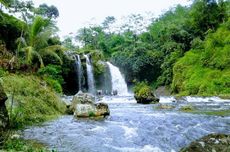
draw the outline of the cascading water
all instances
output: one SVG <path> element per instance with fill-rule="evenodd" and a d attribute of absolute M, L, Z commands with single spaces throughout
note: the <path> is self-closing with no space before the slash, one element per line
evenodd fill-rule
<path fill-rule="evenodd" d="M 95 94 L 95 84 L 93 72 L 93 67 L 90 60 L 88 55 L 84 55 L 84 56 L 86 59 L 86 64 L 87 72 L 87 76 L 88 90 L 89 93 Z"/>
<path fill-rule="evenodd" d="M 82 88 L 81 87 L 82 73 L 82 67 L 81 62 L 80 55 L 77 55 L 77 61 L 76 62 L 78 71 L 77 76 L 78 74 L 78 82 L 79 92 Z"/>
<path fill-rule="evenodd" d="M 109 67 L 110 72 L 112 81 L 112 89 L 113 91 L 117 91 L 118 95 L 121 96 L 125 96 L 129 95 L 128 90 L 128 88 L 126 83 L 123 77 L 122 76 L 120 71 L 119 68 L 113 65 L 109 62 L 107 62 L 107 64 Z"/>

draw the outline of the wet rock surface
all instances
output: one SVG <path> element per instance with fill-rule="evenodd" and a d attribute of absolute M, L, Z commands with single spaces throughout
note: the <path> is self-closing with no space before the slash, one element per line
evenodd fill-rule
<path fill-rule="evenodd" d="M 192 142 L 189 146 L 181 149 L 180 152 L 230 152 L 230 135 L 224 134 L 210 134 L 208 135 L 203 137 L 197 140 Z"/>
<path fill-rule="evenodd" d="M 71 104 L 68 109 L 68 113 L 73 114 L 74 114 L 75 117 L 84 117 L 82 118 L 91 117 L 100 117 L 100 116 L 104 117 L 110 114 L 109 108 L 107 104 L 105 103 L 95 103 L 95 97 L 92 95 L 88 93 L 84 93 L 80 91 L 74 96 Z"/>

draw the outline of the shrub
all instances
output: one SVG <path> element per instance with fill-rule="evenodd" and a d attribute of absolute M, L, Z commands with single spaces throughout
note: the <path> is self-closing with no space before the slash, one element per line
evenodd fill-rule
<path fill-rule="evenodd" d="M 38 70 L 38 75 L 43 77 L 44 79 L 50 87 L 54 89 L 56 92 L 61 93 L 62 93 L 62 88 L 61 84 L 65 83 L 64 82 L 64 80 L 61 74 L 62 74 L 61 67 L 62 66 L 53 65 L 49 65 L 45 67 Z"/>

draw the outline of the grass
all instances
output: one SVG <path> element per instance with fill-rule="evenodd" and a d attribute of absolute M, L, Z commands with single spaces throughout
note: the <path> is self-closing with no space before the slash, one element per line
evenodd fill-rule
<path fill-rule="evenodd" d="M 13 74 L 3 73 L 0 77 L 2 83 L 5 91 L 7 93 L 8 99 L 6 103 L 8 111 L 10 118 L 10 131 L 24 128 L 26 126 L 30 125 L 39 124 L 45 121 L 50 120 L 56 118 L 65 112 L 65 104 L 61 100 L 59 96 L 43 81 L 38 77 L 30 75 L 22 75 L 18 74 L 18 75 Z M 3 136 L 3 143 L 0 144 L 0 151 L 9 151 L 14 152 L 18 151 L 29 152 L 45 152 L 49 151 L 44 145 L 32 140 L 16 139 L 12 139 L 11 136 L 4 132 L 1 136 Z"/>
<path fill-rule="evenodd" d="M 51 152 L 49 151 L 55 152 L 55 150 L 48 150 L 46 146 L 45 145 L 34 140 L 17 139 L 8 139 L 5 143 L 3 147 L 4 150 L 1 151 L 5 152 L 3 151 L 10 152 L 8 151 L 13 152 L 20 152 L 18 151 L 25 152 Z"/>
<path fill-rule="evenodd" d="M 9 74 L 11 75 L 6 75 L 2 77 L 4 89 L 8 96 L 7 105 L 8 112 L 10 117 L 10 124 L 12 128 L 18 129 L 28 125 L 31 125 L 43 122 L 57 117 L 61 114 L 63 114 L 65 110 L 65 106 L 59 97 L 51 88 L 47 86 L 45 82 L 35 76 L 27 75 L 19 75 Z"/>

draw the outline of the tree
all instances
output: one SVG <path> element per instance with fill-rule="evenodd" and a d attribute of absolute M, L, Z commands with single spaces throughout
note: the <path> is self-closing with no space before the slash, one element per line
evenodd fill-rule
<path fill-rule="evenodd" d="M 103 28 L 106 32 L 107 29 L 110 34 L 110 29 L 109 29 L 111 24 L 115 23 L 116 20 L 114 16 L 107 16 L 103 22 L 102 24 Z"/>
<path fill-rule="evenodd" d="M 55 19 L 59 16 L 59 12 L 57 8 L 53 5 L 49 6 L 46 4 L 41 4 L 35 11 L 35 13 L 42 16 L 46 18 L 52 19 L 53 18 Z"/>
<path fill-rule="evenodd" d="M 63 48 L 59 45 L 53 45 L 49 46 L 48 43 L 49 38 L 53 35 L 54 31 L 54 26 L 51 22 L 50 20 L 44 19 L 42 17 L 38 16 L 34 19 L 33 24 L 29 26 L 28 37 L 25 42 L 25 39 L 21 37 L 19 41 L 23 43 L 24 45 L 24 47 L 20 49 L 25 53 L 25 57 L 27 64 L 32 64 L 34 60 L 34 59 L 38 59 L 39 63 L 40 63 L 40 67 L 44 67 L 43 58 L 43 57 L 48 55 L 53 57 L 58 60 L 61 65 L 62 63 L 62 61 L 58 54 L 54 51 L 58 50 L 62 50 Z"/>

